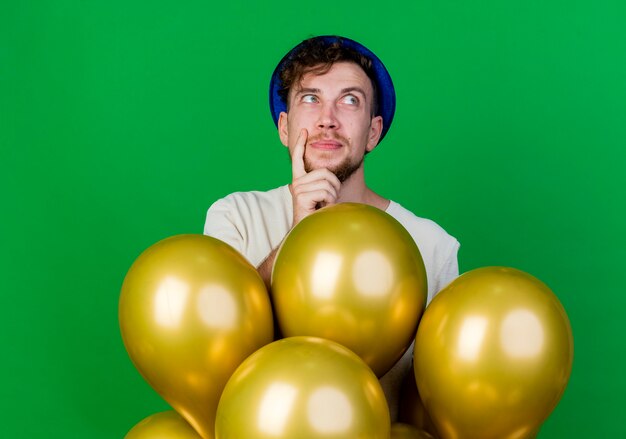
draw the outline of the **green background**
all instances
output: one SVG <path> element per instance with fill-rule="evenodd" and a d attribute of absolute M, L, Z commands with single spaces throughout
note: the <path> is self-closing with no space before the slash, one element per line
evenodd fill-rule
<path fill-rule="evenodd" d="M 2 437 L 120 438 L 142 418 L 168 407 L 137 373 L 123 348 L 116 316 L 119 291 L 125 272 L 141 251 L 167 235 L 201 233 L 206 209 L 214 200 L 236 190 L 268 189 L 289 182 L 289 162 L 269 116 L 266 93 L 271 72 L 284 53 L 302 39 L 316 34 L 339 33 L 364 43 L 382 58 L 394 79 L 398 96 L 396 119 L 387 137 L 366 162 L 368 184 L 377 192 L 442 225 L 461 242 L 460 271 L 488 265 L 505 265 L 525 270 L 546 282 L 555 291 L 569 315 L 574 332 L 575 358 L 571 381 L 560 403 L 541 431 L 540 438 L 625 437 L 626 433 L 623 318 L 625 274 L 624 199 L 626 151 L 626 3 L 620 1 L 547 0 L 501 1 L 424 0 L 397 2 L 262 2 L 66 1 L 3 1 L 0 7 L 0 120 L 1 256 L 1 387 Z"/>

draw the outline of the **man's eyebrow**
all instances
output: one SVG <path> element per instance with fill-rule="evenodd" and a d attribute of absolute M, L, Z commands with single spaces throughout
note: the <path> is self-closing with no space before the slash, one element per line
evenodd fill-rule
<path fill-rule="evenodd" d="M 297 90 L 296 91 L 296 95 L 310 93 L 318 94 L 320 93 L 320 89 L 316 88 L 301 88 Z"/>
<path fill-rule="evenodd" d="M 367 97 L 367 95 L 365 92 L 361 87 L 353 86 L 352 87 L 348 87 L 341 90 L 341 94 L 343 94 L 353 92 L 358 92 L 363 95 L 364 99 L 368 98 Z"/>

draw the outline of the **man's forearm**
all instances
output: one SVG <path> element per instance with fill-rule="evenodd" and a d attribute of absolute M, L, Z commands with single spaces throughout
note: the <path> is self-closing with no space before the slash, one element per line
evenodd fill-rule
<path fill-rule="evenodd" d="M 270 291 L 271 283 L 271 275 L 274 263 L 275 258 L 278 251 L 278 247 L 273 250 L 270 253 L 265 259 L 257 268 L 257 270 L 264 282 L 268 291 Z"/>

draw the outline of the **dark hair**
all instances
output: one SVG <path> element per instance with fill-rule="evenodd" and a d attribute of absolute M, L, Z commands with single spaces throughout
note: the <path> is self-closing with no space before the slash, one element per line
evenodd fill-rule
<path fill-rule="evenodd" d="M 370 80 L 373 89 L 372 116 L 378 115 L 378 93 L 371 59 L 353 49 L 345 46 L 342 39 L 338 37 L 332 41 L 322 37 L 314 37 L 303 41 L 282 61 L 279 72 L 280 82 L 279 96 L 288 109 L 289 107 L 289 93 L 292 87 L 300 82 L 305 74 L 311 73 L 322 75 L 329 71 L 335 62 L 353 62 L 363 69 Z"/>

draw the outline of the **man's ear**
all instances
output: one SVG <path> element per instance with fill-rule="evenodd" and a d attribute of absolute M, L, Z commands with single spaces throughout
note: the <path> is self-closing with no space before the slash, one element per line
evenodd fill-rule
<path fill-rule="evenodd" d="M 285 147 L 288 147 L 288 118 L 286 112 L 281 112 L 279 116 L 278 125 L 278 131 L 280 139 L 282 143 Z"/>
<path fill-rule="evenodd" d="M 382 132 L 383 126 L 383 120 L 381 116 L 377 116 L 372 118 L 368 140 L 366 147 L 366 151 L 370 152 L 377 146 Z"/>

